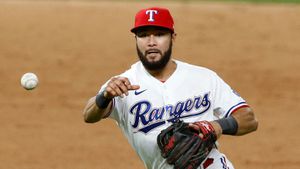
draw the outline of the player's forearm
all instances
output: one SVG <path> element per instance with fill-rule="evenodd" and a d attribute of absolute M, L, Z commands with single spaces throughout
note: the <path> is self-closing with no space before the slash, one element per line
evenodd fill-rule
<path fill-rule="evenodd" d="M 213 127 L 215 131 L 215 133 L 217 137 L 218 140 L 221 136 L 222 134 L 222 128 L 221 127 L 217 122 L 213 121 L 212 120 L 211 124 Z"/>
<path fill-rule="evenodd" d="M 85 108 L 84 109 L 83 113 L 84 119 L 85 122 L 89 123 L 93 123 L 98 121 L 102 119 L 106 114 L 108 110 L 107 110 L 108 108 L 102 109 L 99 108 L 96 104 L 95 99 L 96 101 L 96 96 L 94 97 L 92 97 L 88 102 Z M 112 106 L 110 105 L 108 105 L 108 107 Z"/>
<path fill-rule="evenodd" d="M 254 131 L 257 130 L 258 125 L 258 121 L 257 121 L 253 112 L 251 108 L 247 107 L 236 110 L 238 111 L 231 115 L 237 120 L 238 126 L 238 130 L 236 134 L 237 135 L 243 135 Z"/>
<path fill-rule="evenodd" d="M 215 130 L 218 139 L 222 135 L 243 135 L 254 131 L 257 129 L 258 123 L 254 116 L 252 109 L 248 107 L 245 107 L 240 109 L 235 112 L 230 116 L 229 117 L 210 122 L 211 123 Z"/>

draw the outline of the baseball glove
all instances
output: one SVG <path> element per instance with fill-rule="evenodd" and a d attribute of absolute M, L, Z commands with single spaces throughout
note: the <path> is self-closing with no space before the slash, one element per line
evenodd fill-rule
<path fill-rule="evenodd" d="M 160 149 L 162 157 L 166 159 L 168 164 L 174 165 L 174 169 L 196 169 L 204 161 L 215 144 L 217 137 L 214 129 L 210 123 L 206 121 L 201 121 L 189 124 L 182 121 L 177 121 L 167 128 L 161 131 L 157 138 L 157 142 Z"/>

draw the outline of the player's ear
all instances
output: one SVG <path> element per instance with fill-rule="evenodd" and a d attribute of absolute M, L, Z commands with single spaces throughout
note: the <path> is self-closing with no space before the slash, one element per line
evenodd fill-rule
<path fill-rule="evenodd" d="M 171 34 L 172 41 L 174 42 L 176 38 L 177 34 L 175 32 Z"/>

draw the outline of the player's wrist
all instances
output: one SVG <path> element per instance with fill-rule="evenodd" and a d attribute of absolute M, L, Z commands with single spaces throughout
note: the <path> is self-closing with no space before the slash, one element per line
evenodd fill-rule
<path fill-rule="evenodd" d="M 210 123 L 214 129 L 215 130 L 215 134 L 216 134 L 218 140 L 221 136 L 222 134 L 222 129 L 219 123 L 215 122 L 216 121 L 211 121 Z"/>
<path fill-rule="evenodd" d="M 220 135 L 220 130 L 216 131 L 216 129 L 213 124 L 212 122 L 206 121 L 197 121 L 199 122 L 194 122 L 193 125 L 196 125 L 198 129 L 200 137 L 207 137 L 209 135 L 213 136 L 212 139 L 214 141 L 216 141 Z M 196 129 L 195 127 L 194 129 Z"/>
<path fill-rule="evenodd" d="M 229 116 L 229 117 L 224 118 L 214 121 L 217 122 L 219 124 L 222 130 L 222 134 L 229 135 L 236 135 L 236 134 L 238 130 L 238 124 L 236 120 L 233 116 Z"/>
<path fill-rule="evenodd" d="M 105 92 L 100 92 L 100 93 L 96 95 L 96 97 L 95 102 L 98 107 L 98 108 L 103 109 L 107 108 L 112 99 L 113 98 L 109 98 L 105 97 Z"/>

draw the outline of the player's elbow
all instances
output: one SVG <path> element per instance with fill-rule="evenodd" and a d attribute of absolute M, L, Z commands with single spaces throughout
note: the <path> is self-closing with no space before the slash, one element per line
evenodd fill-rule
<path fill-rule="evenodd" d="M 253 110 L 252 112 L 251 108 L 248 114 L 248 128 L 249 132 L 253 132 L 257 130 L 258 128 L 258 121 L 255 116 Z"/>
<path fill-rule="evenodd" d="M 239 124 L 239 129 L 237 135 L 243 135 L 256 131 L 258 128 L 258 122 L 256 118 L 255 117 L 254 113 L 251 108 L 243 108 L 234 114 L 232 115 L 238 120 Z"/>
<path fill-rule="evenodd" d="M 253 132 L 257 130 L 258 128 L 258 120 L 255 118 L 254 118 L 251 123 L 251 131 Z"/>
<path fill-rule="evenodd" d="M 84 121 L 86 123 L 93 123 L 97 122 L 97 120 L 89 119 L 85 118 Z"/>
<path fill-rule="evenodd" d="M 84 110 L 83 113 L 84 122 L 89 123 L 93 123 L 98 122 L 101 118 L 101 116 L 99 114 L 92 111 L 86 110 Z"/>
<path fill-rule="evenodd" d="M 83 117 L 85 122 L 88 123 L 94 123 L 100 120 L 101 118 L 101 114 L 95 103 L 95 97 L 92 97 L 88 102 L 86 106 L 83 111 Z"/>
<path fill-rule="evenodd" d="M 89 117 L 86 113 L 87 112 L 83 112 L 83 114 L 84 122 L 89 123 L 91 123 L 91 119 Z"/>
<path fill-rule="evenodd" d="M 91 123 L 92 122 L 90 117 L 89 117 L 87 112 L 85 111 L 83 111 L 83 116 L 84 122 L 89 123 Z"/>

